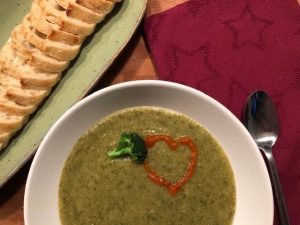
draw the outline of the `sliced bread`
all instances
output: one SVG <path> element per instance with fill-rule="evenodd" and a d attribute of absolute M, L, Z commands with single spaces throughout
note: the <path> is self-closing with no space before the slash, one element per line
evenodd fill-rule
<path fill-rule="evenodd" d="M 37 29 L 40 32 L 47 36 L 47 39 L 54 41 L 61 42 L 70 45 L 77 45 L 82 43 L 85 37 L 81 35 L 75 34 L 70 33 L 62 30 L 60 28 L 57 24 L 50 23 L 46 18 L 45 14 L 43 12 L 42 8 L 38 5 L 36 1 L 33 1 L 30 13 L 29 14 L 31 25 Z"/>
<path fill-rule="evenodd" d="M 10 132 L 14 132 L 19 129 L 23 125 L 27 118 L 23 116 L 11 115 L 8 114 L 4 112 L 0 111 L 0 134 L 3 133 Z"/>
<path fill-rule="evenodd" d="M 81 21 L 85 22 L 89 24 L 96 24 L 100 22 L 104 19 L 106 14 L 98 13 L 92 10 L 81 5 L 77 4 L 75 0 L 68 0 L 70 1 L 62 0 L 56 0 L 57 4 L 66 10 L 66 15 L 70 17 L 75 18 Z"/>
<path fill-rule="evenodd" d="M 1 85 L 5 88 L 7 92 L 6 94 L 7 98 L 13 101 L 14 101 L 18 104 L 27 106 L 40 104 L 40 103 L 48 94 L 50 90 L 45 90 L 25 89 L 21 84 L 20 80 L 14 78 L 14 77 L 7 75 L 9 74 L 0 73 L 0 85 Z"/>
<path fill-rule="evenodd" d="M 67 45 L 63 43 L 49 40 L 47 37 L 32 26 L 31 23 L 29 15 L 28 15 L 24 17 L 23 23 L 25 30 L 25 36 L 28 42 L 29 42 L 40 50 L 47 55 L 57 59 L 57 60 L 66 61 L 74 59 L 77 55 L 80 49 L 81 45 Z"/>
<path fill-rule="evenodd" d="M 25 116 L 27 116 L 31 114 L 37 107 L 38 106 L 32 105 L 26 106 L 17 104 L 17 103 L 7 98 L 7 90 L 1 84 L 0 87 L 0 111 L 3 112 L 4 112 L 10 115 Z"/>
<path fill-rule="evenodd" d="M 107 15 L 106 14 L 110 13 L 114 6 L 117 1 L 101 0 L 73 0 L 71 1 L 76 1 L 78 4 L 90 9 L 98 13 Z M 59 0 L 62 2 L 67 2 L 70 0 Z M 63 3 L 66 4 L 68 3 Z"/>
<path fill-rule="evenodd" d="M 24 18 L 21 24 L 15 27 L 11 34 L 11 37 L 0 51 L 0 150 L 5 147 L 10 139 L 27 121 L 29 117 L 36 109 L 50 92 L 53 86 L 59 81 L 62 71 L 67 68 L 71 60 L 75 58 L 79 52 L 83 40 L 94 31 L 96 24 L 103 20 L 106 15 L 111 11 L 116 2 L 122 1 L 120 0 L 33 0 L 31 10 Z"/>
<path fill-rule="evenodd" d="M 60 72 L 48 72 L 44 70 L 41 70 L 32 66 L 25 61 L 21 57 L 17 55 L 15 50 L 11 46 L 11 42 L 8 42 L 4 47 L 1 54 L 5 53 L 5 57 L 0 57 L 0 59 L 3 63 L 1 68 L 2 72 L 19 79 L 21 83 L 24 88 L 37 89 L 42 89 L 42 90 L 50 88 L 56 84 L 60 78 L 61 74 Z"/>
<path fill-rule="evenodd" d="M 90 24 L 86 23 L 74 18 L 68 17 L 66 13 L 66 10 L 57 4 L 56 0 L 35 0 L 43 10 L 47 20 L 48 21 L 52 23 L 57 24 L 60 28 L 61 30 L 75 34 L 79 35 L 86 36 L 90 35 L 94 30 L 96 25 L 94 24 Z"/>
<path fill-rule="evenodd" d="M 40 70 L 47 72 L 59 73 L 66 69 L 69 65 L 69 61 L 64 61 L 58 60 L 49 56 L 48 56 L 40 51 L 40 50 L 30 43 L 27 40 L 24 36 L 25 31 L 24 30 L 23 24 L 22 24 L 15 27 L 12 33 L 12 47 L 16 52 L 19 57 L 24 58 L 29 61 L 27 61 L 27 63 L 35 68 L 35 69 Z M 7 50 L 3 50 L 6 51 L 12 51 L 11 47 L 7 47 Z"/>

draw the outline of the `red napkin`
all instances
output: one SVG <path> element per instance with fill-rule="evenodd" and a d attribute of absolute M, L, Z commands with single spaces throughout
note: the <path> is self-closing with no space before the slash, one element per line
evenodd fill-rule
<path fill-rule="evenodd" d="M 298 113 L 300 113 L 300 8 L 296 0 L 195 0 L 190 0 L 173 8 L 146 18 L 144 26 L 147 42 L 160 79 L 184 84 L 195 88 L 211 96 L 216 99 L 232 111 L 240 119 L 242 111 L 249 94 L 258 89 L 264 90 L 273 98 L 279 113 L 281 129 L 278 141 L 273 149 L 288 209 L 291 224 L 300 225 L 300 121 Z"/>

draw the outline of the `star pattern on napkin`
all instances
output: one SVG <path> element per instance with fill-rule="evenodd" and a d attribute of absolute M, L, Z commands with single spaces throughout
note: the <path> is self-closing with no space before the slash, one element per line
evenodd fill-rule
<path fill-rule="evenodd" d="M 191 0 L 187 2 L 187 6 L 189 9 L 189 10 L 193 16 L 196 16 L 199 12 L 200 14 L 200 10 L 199 9 L 204 6 L 209 4 L 209 0 Z"/>
<path fill-rule="evenodd" d="M 210 63 L 209 58 L 209 43 L 202 45 L 192 51 L 186 50 L 174 45 L 172 54 L 173 56 L 171 60 L 171 66 L 169 76 L 171 78 L 177 80 L 177 82 L 180 82 L 183 76 L 181 75 L 183 74 L 187 77 L 197 77 L 197 83 L 208 82 L 220 78 L 220 75 L 216 68 Z M 192 70 L 191 72 L 191 68 L 195 68 Z M 187 70 L 190 73 L 186 73 Z M 195 80 L 194 78 L 189 80 Z M 196 63 L 197 67 L 194 66 Z M 190 83 L 186 85 L 191 85 Z"/>
<path fill-rule="evenodd" d="M 165 17 L 165 15 L 162 15 L 158 17 L 154 17 L 153 22 L 153 27 L 155 27 L 155 29 L 152 29 L 151 32 L 151 37 L 150 35 L 151 41 L 156 42 L 158 40 L 158 36 L 161 28 L 160 29 L 160 25 L 164 23 Z"/>
<path fill-rule="evenodd" d="M 236 102 L 234 102 L 239 100 L 234 97 L 238 95 L 241 97 L 243 96 L 243 99 L 246 99 L 248 95 L 249 91 L 243 84 L 238 81 L 236 81 L 233 77 L 229 77 L 228 94 L 228 96 L 226 96 L 226 105 L 230 108 L 234 109 L 235 111 L 234 107 L 235 105 L 239 105 L 239 106 L 244 104 L 244 102 L 240 102 L 239 104 L 236 104 Z"/>
<path fill-rule="evenodd" d="M 241 13 L 241 16 L 235 19 L 230 20 L 224 23 L 229 31 L 231 31 L 233 35 L 233 41 L 232 45 L 233 49 L 238 49 L 246 45 L 250 45 L 261 49 L 265 48 L 264 33 L 266 30 L 273 22 L 264 18 L 260 18 L 253 13 L 249 4 L 248 3 Z"/>

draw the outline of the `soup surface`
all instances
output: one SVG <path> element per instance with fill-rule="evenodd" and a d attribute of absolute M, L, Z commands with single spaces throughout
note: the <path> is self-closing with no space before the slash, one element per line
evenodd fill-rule
<path fill-rule="evenodd" d="M 135 224 L 142 225 L 227 225 L 232 224 L 235 208 L 236 198 L 234 177 L 229 161 L 218 143 L 203 127 L 193 120 L 181 114 L 166 109 L 153 107 L 139 107 L 122 110 L 110 115 L 97 123 L 78 140 L 66 161 L 61 177 L 59 191 L 59 208 L 62 225 L 131 225 Z M 180 188 L 174 196 L 163 186 L 157 184 L 150 180 L 143 165 L 132 162 L 129 157 L 116 158 L 112 159 L 107 156 L 108 152 L 117 147 L 120 136 L 125 132 L 135 132 L 144 138 L 148 135 L 163 134 L 169 135 L 173 138 L 190 137 L 197 148 L 197 161 L 195 170 L 190 180 Z M 188 169 L 191 158 L 191 151 L 187 145 L 179 145 L 175 150 L 171 150 L 165 141 L 158 141 L 153 147 L 148 149 L 147 163 L 157 174 L 170 182 L 175 183 L 185 175 Z"/>

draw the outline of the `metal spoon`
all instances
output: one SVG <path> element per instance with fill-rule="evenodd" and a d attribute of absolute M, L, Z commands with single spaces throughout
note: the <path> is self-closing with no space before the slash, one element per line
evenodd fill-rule
<path fill-rule="evenodd" d="M 246 127 L 256 142 L 258 146 L 262 151 L 264 153 L 269 170 L 270 177 L 273 189 L 275 201 L 276 202 L 279 219 L 281 225 L 290 225 L 287 210 L 285 203 L 275 162 L 272 153 L 272 147 L 275 143 L 277 139 L 279 132 L 279 122 L 275 107 L 271 99 L 265 92 L 261 91 L 255 91 L 249 98 L 245 110 L 245 115 L 244 122 Z"/>

